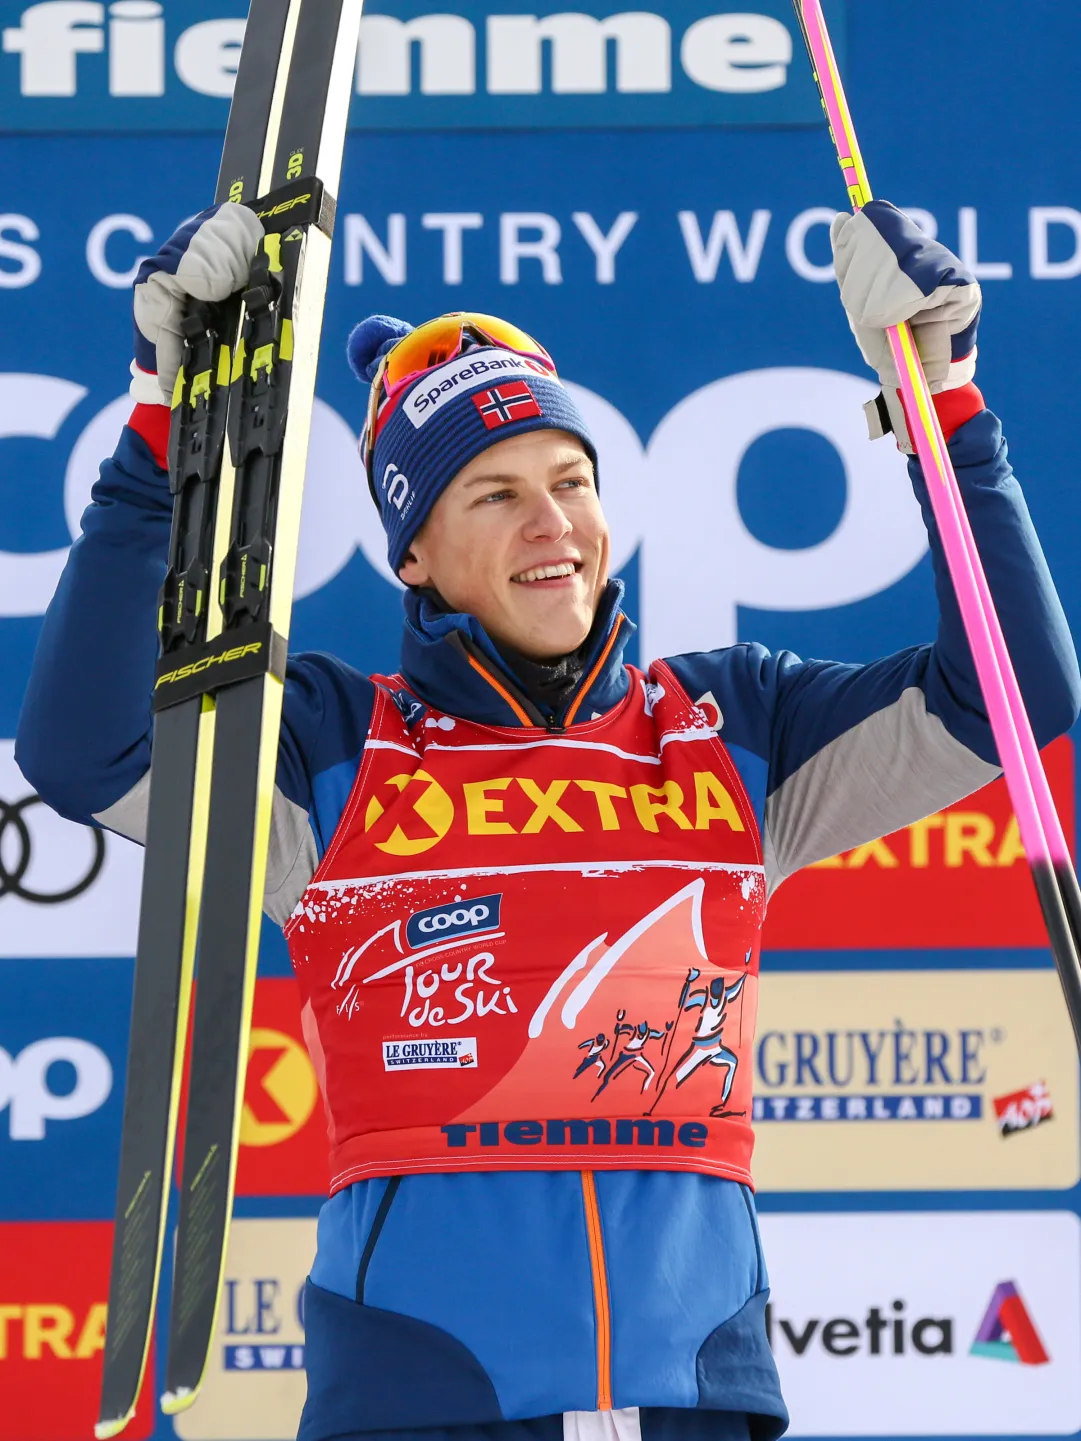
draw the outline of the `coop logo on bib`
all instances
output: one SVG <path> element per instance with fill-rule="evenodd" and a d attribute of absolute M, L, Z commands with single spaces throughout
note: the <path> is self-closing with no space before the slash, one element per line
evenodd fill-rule
<path fill-rule="evenodd" d="M 409 1069 L 454 1069 L 477 1068 L 477 1043 L 475 1038 L 454 1037 L 446 1039 L 430 1040 L 408 1039 L 383 1042 L 383 1062 L 385 1071 Z"/>
<path fill-rule="evenodd" d="M 499 928 L 502 892 L 474 898 L 459 899 L 454 902 L 420 911 L 410 916 L 407 923 L 406 936 L 409 946 L 414 949 L 459 937 L 493 931 Z"/>

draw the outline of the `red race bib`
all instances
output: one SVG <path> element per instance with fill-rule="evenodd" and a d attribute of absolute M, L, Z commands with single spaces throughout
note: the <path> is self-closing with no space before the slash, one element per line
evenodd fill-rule
<path fill-rule="evenodd" d="M 757 821 L 726 747 L 662 662 L 646 676 L 632 668 L 629 694 L 614 712 L 562 734 L 479 725 L 422 707 L 405 693 L 407 725 L 389 682 L 379 682 L 371 730 L 353 791 L 325 857 L 285 930 L 302 992 L 305 1037 L 323 1090 L 332 1144 L 332 1190 L 375 1176 L 431 1171 L 522 1169 L 690 1169 L 750 1183 L 752 1057 L 765 886 Z"/>

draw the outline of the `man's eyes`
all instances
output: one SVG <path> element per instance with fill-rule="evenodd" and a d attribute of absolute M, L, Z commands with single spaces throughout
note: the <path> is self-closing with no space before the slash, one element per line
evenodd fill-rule
<path fill-rule="evenodd" d="M 586 475 L 561 478 L 555 485 L 555 490 L 570 489 L 588 489 L 592 486 L 591 478 Z M 483 505 L 517 498 L 517 492 L 511 488 L 505 488 L 480 496 L 475 503 L 479 505 Z"/>

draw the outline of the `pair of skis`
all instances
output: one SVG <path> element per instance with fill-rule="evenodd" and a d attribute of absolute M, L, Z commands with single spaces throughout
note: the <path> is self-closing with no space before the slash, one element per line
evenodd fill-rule
<path fill-rule="evenodd" d="M 163 1409 L 173 1414 L 191 1404 L 202 1382 L 214 1327 L 231 1215 L 260 928 L 302 491 L 338 185 L 355 67 L 362 0 L 252 0 L 228 126 L 216 200 L 253 206 L 266 231 L 245 293 L 221 305 L 192 305 L 185 323 L 185 353 L 173 400 L 169 471 L 174 507 L 168 570 L 158 615 L 162 652 L 154 688 L 155 729 L 101 1406 L 97 1437 L 118 1435 L 134 1412 L 149 1351 L 163 1251 L 196 952 L 198 972 Z"/>
<path fill-rule="evenodd" d="M 1081 1048 L 1081 890 L 1028 716 L 910 327 L 907 323 L 887 330 L 909 427 L 928 486 L 931 503 L 1034 883 L 1079 1052 Z M 872 196 L 820 0 L 793 0 L 853 211 L 859 211 Z"/>

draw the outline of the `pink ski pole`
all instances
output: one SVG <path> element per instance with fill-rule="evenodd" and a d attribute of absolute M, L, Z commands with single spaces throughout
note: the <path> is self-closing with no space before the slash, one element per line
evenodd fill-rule
<path fill-rule="evenodd" d="M 927 482 L 931 502 L 991 726 L 1040 904 L 1079 1050 L 1081 1046 L 1081 891 L 958 485 L 909 324 L 905 323 L 886 331 L 914 444 Z M 793 0 L 854 212 L 873 198 L 819 0 Z"/>

